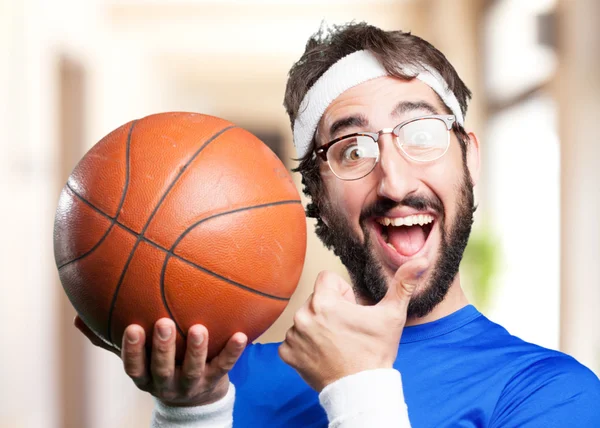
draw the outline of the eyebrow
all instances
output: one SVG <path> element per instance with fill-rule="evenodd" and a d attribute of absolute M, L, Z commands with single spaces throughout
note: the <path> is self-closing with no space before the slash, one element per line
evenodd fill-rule
<path fill-rule="evenodd" d="M 431 104 L 427 102 L 423 101 L 412 102 L 410 101 L 402 101 L 397 104 L 391 113 L 391 117 L 396 117 L 412 111 L 419 110 L 428 112 L 430 114 L 435 115 L 440 114 L 436 108 Z"/>
<path fill-rule="evenodd" d="M 356 127 L 364 129 L 368 128 L 369 122 L 367 118 L 363 115 L 359 114 L 337 120 L 333 123 L 329 129 L 329 136 L 331 137 L 342 130 L 349 128 Z"/>
<path fill-rule="evenodd" d="M 335 121 L 329 128 L 329 137 L 331 138 L 336 134 L 343 130 L 350 128 L 356 128 L 367 129 L 369 126 L 369 122 L 365 115 L 358 114 L 356 115 L 345 117 Z M 430 114 L 440 114 L 434 106 L 428 102 L 422 101 L 412 102 L 414 101 L 400 101 L 394 108 L 391 113 L 392 117 L 396 116 L 397 117 L 409 112 L 418 110 L 425 111 Z"/>

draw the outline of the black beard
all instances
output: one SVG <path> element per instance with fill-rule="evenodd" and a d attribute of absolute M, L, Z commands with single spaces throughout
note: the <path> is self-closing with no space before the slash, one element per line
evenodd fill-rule
<path fill-rule="evenodd" d="M 368 230 L 364 225 L 364 219 L 375 216 L 383 216 L 391 209 L 397 206 L 407 206 L 421 211 L 427 208 L 438 214 L 437 222 L 441 233 L 441 242 L 439 254 L 428 282 L 422 290 L 411 299 L 406 316 L 419 318 L 428 314 L 443 300 L 456 276 L 471 230 L 475 208 L 472 183 L 467 168 L 458 192 L 456 218 L 447 233 L 445 226 L 445 213 L 442 202 L 437 197 L 429 198 L 411 195 L 398 202 L 387 199 L 379 200 L 362 212 L 359 222 L 365 238 L 363 243 L 355 236 L 349 222 L 345 216 L 327 206 L 323 206 L 323 215 L 328 221 L 328 226 L 322 227 L 319 236 L 326 246 L 334 251 L 347 269 L 352 280 L 355 293 L 361 299 L 372 304 L 379 302 L 386 294 L 388 286 L 381 266 L 370 250 L 371 238 Z"/>

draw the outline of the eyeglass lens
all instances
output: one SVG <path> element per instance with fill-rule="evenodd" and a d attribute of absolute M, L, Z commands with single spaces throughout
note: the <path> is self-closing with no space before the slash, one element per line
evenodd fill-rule
<path fill-rule="evenodd" d="M 449 134 L 445 123 L 441 119 L 430 118 L 412 121 L 401 127 L 396 138 L 396 142 L 401 150 L 411 159 L 422 162 L 435 160 L 442 156 L 447 150 L 449 141 Z M 371 137 L 359 135 L 347 138 L 333 144 L 329 149 L 327 153 L 328 162 L 335 175 L 342 179 L 350 180 L 361 178 L 372 171 L 379 158 L 379 146 Z"/>

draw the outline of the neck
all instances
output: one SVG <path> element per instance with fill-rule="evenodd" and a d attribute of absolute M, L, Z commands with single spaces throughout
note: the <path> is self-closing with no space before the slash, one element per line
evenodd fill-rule
<path fill-rule="evenodd" d="M 417 318 L 408 318 L 405 326 L 411 326 L 428 323 L 440 319 L 453 313 L 469 304 L 468 300 L 462 289 L 460 282 L 460 274 L 457 274 L 446 295 L 443 301 L 436 306 L 433 310 L 423 317 Z"/>

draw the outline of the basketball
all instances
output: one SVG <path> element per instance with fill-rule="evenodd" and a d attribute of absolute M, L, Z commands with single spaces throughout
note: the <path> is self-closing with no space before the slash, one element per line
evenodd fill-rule
<path fill-rule="evenodd" d="M 157 319 L 167 317 L 174 321 L 177 329 L 177 362 L 183 360 L 186 331 L 196 323 L 205 325 L 209 333 L 208 358 L 216 356 L 234 332 L 242 331 L 252 341 L 265 331 L 282 313 L 297 285 L 303 268 L 306 246 L 306 220 L 298 192 L 286 168 L 272 151 L 251 133 L 221 118 L 193 113 L 161 113 L 130 122 L 116 129 L 91 148 L 74 169 L 60 195 L 54 226 L 54 252 L 61 283 L 70 301 L 85 324 L 102 339 L 120 349 L 124 329 L 131 324 L 140 324 L 149 336 Z"/>

